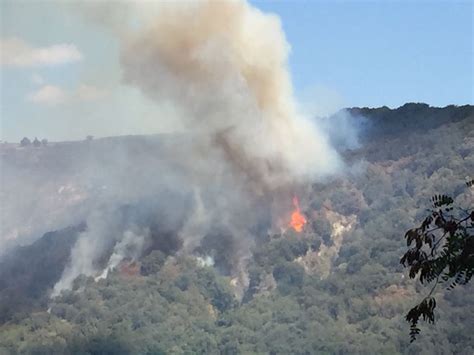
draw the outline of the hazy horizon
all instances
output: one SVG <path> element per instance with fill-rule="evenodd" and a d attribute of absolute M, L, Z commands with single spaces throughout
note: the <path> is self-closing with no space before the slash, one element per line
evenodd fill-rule
<path fill-rule="evenodd" d="M 301 108 L 313 115 L 325 115 L 343 107 L 375 107 L 384 106 L 395 108 L 408 102 L 424 102 L 433 106 L 473 104 L 473 59 L 472 2 L 336 2 L 314 1 L 284 2 L 252 1 L 253 6 L 265 12 L 276 15 L 284 32 L 289 48 L 288 64 L 294 93 Z M 174 106 L 168 102 L 154 102 L 123 80 L 123 72 L 120 65 L 120 45 L 114 30 L 108 29 L 107 18 L 78 2 L 71 3 L 51 1 L 26 2 L 5 0 L 1 4 L 2 12 L 1 37 L 2 41 L 1 118 L 0 136 L 2 140 L 17 141 L 23 137 L 46 137 L 51 140 L 79 140 L 88 135 L 107 136 L 180 131 Z M 112 3 L 109 9 L 123 17 L 129 3 Z M 142 26 L 143 17 L 128 15 L 131 27 Z M 149 2 L 150 15 L 156 12 Z"/>

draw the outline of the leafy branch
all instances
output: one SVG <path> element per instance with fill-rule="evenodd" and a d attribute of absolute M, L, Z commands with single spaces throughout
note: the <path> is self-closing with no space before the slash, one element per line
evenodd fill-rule
<path fill-rule="evenodd" d="M 454 209 L 454 200 L 448 195 L 436 195 L 431 198 L 432 206 L 428 215 L 419 227 L 408 230 L 405 234 L 408 250 L 401 258 L 400 263 L 404 266 L 409 268 L 409 277 L 413 279 L 418 277 L 421 284 L 435 283 L 428 294 L 417 305 L 410 309 L 406 316 L 406 320 L 410 323 L 410 338 L 412 343 L 420 332 L 418 325 L 420 318 L 432 325 L 435 321 L 434 311 L 436 307 L 436 300 L 433 295 L 439 283 L 447 284 L 447 290 L 451 290 L 458 285 L 465 285 L 470 281 L 474 273 L 474 236 L 471 231 L 474 227 L 474 210 Z M 474 186 L 474 179 L 465 184 L 469 187 Z"/>

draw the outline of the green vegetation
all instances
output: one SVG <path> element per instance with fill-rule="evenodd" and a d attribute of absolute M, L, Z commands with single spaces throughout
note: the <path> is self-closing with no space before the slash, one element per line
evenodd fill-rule
<path fill-rule="evenodd" d="M 4 314 L 0 328 L 0 354 L 70 354 L 395 354 L 473 354 L 474 294 L 471 283 L 448 292 L 438 287 L 431 296 L 437 299 L 436 325 L 424 327 L 416 342 L 410 343 L 405 316 L 414 303 L 426 296 L 426 287 L 407 276 L 399 258 L 407 251 L 403 233 L 425 218 L 430 197 L 442 191 L 451 197 L 454 205 L 466 209 L 473 208 L 473 187 L 465 188 L 465 179 L 474 173 L 474 108 L 470 106 L 435 109 L 426 105 L 408 104 L 397 110 L 387 108 L 351 110 L 366 116 L 368 127 L 360 148 L 343 153 L 350 167 L 343 177 L 309 186 L 307 195 L 300 197 L 302 209 L 312 223 L 303 234 L 291 232 L 257 237 L 248 266 L 249 287 L 239 300 L 226 272 L 212 267 L 200 266 L 194 257 L 176 255 L 168 256 L 155 250 L 142 259 L 138 274 L 123 273 L 118 267 L 105 279 L 97 281 L 80 276 L 72 289 L 47 303 L 38 302 L 33 308 L 19 308 Z M 25 249 L 23 275 L 42 268 L 33 262 L 40 255 L 50 255 L 45 244 L 41 250 Z M 12 274 L 0 271 L 0 305 L 9 310 L 12 299 L 3 297 L 15 284 Z M 24 297 L 45 299 L 50 283 L 36 294 L 23 287 Z M 58 264 L 53 278 L 59 276 L 62 264 Z M 11 264 L 4 260 L 0 270 Z M 456 279 L 457 273 L 447 275 Z"/>

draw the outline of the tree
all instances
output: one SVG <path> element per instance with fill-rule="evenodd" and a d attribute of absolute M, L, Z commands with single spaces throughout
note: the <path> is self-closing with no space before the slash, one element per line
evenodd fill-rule
<path fill-rule="evenodd" d="M 41 141 L 41 143 L 43 146 L 47 146 L 48 142 L 49 141 L 45 138 L 44 137 Z"/>
<path fill-rule="evenodd" d="M 33 142 L 33 146 L 36 147 L 40 147 L 41 145 L 41 143 L 37 137 L 36 136 Z"/>
<path fill-rule="evenodd" d="M 20 141 L 20 145 L 23 147 L 26 147 L 31 145 L 31 142 L 29 138 L 25 137 Z"/>
<path fill-rule="evenodd" d="M 289 262 L 286 262 L 276 265 L 273 271 L 273 276 L 276 281 L 278 286 L 278 290 L 284 295 L 290 294 L 292 290 L 296 290 L 302 287 L 305 273 L 303 267 L 295 263 Z"/>
<path fill-rule="evenodd" d="M 166 260 L 166 255 L 162 252 L 158 250 L 154 250 L 142 260 L 140 271 L 142 275 L 147 276 L 153 274 L 158 273 L 164 264 Z"/>
<path fill-rule="evenodd" d="M 434 311 L 436 307 L 436 300 L 433 295 L 439 283 L 444 283 L 449 291 L 458 285 L 466 285 L 471 279 L 474 273 L 474 209 L 460 209 L 453 206 L 454 200 L 448 195 L 436 195 L 432 197 L 432 209 L 429 210 L 430 214 L 426 217 L 420 226 L 407 231 L 405 235 L 408 247 L 414 244 L 403 256 L 400 261 L 402 265 L 409 268 L 409 277 L 414 278 L 418 276 L 422 284 L 434 283 L 429 293 L 415 306 L 407 313 L 406 319 L 410 324 L 410 334 L 412 342 L 421 331 L 417 326 L 420 318 L 431 323 L 435 322 Z M 466 183 L 468 187 L 474 186 L 474 179 Z"/>

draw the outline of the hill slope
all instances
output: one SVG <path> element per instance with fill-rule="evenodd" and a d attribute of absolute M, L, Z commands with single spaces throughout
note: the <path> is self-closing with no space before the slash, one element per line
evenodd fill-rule
<path fill-rule="evenodd" d="M 474 173 L 474 106 L 432 108 L 423 104 L 408 104 L 396 109 L 350 109 L 351 114 L 364 116 L 367 121 L 359 148 L 343 152 L 349 167 L 346 174 L 326 182 L 307 186 L 305 195 L 301 197 L 301 206 L 310 223 L 302 235 L 289 231 L 273 235 L 259 235 L 252 249 L 252 257 L 247 264 L 249 286 L 242 298 L 236 297 L 235 281 L 223 272 L 227 250 L 223 234 L 210 239 L 201 256 L 212 255 L 216 264 L 214 268 L 196 257 L 171 251 L 151 252 L 137 262 L 124 261 L 106 278 L 97 282 L 90 278 L 77 278 L 73 289 L 50 301 L 48 313 L 44 302 L 37 302 L 34 314 L 6 314 L 7 322 L 0 327 L 0 352 L 51 353 L 219 353 L 226 354 L 249 353 L 299 354 L 322 353 L 375 353 L 470 354 L 474 352 L 473 327 L 474 294 L 471 287 L 439 293 L 439 320 L 436 327 L 427 327 L 418 341 L 409 346 L 408 326 L 403 319 L 404 314 L 426 291 L 405 278 L 398 261 L 406 247 L 403 237 L 404 231 L 418 222 L 424 215 L 429 198 L 436 193 L 449 193 L 460 206 L 473 207 L 474 191 L 464 188 L 464 179 Z M 55 255 L 66 255 L 74 234 L 70 230 L 49 235 L 16 255 L 30 260 L 35 269 L 22 271 L 26 282 L 17 287 L 33 299 L 47 295 L 47 287 L 36 293 L 29 288 L 51 251 Z M 45 268 L 57 267 L 45 283 L 49 287 L 64 266 L 64 256 L 55 260 L 52 256 Z M 38 247 L 53 237 L 61 238 L 70 235 L 57 249 L 46 247 L 38 254 Z M 5 270 L 14 268 L 15 261 L 13 257 L 4 260 Z M 10 280 L 0 294 L 13 287 Z M 0 281 L 5 285 L 5 274 L 0 274 Z M 135 137 L 136 147 L 143 147 Z"/>

